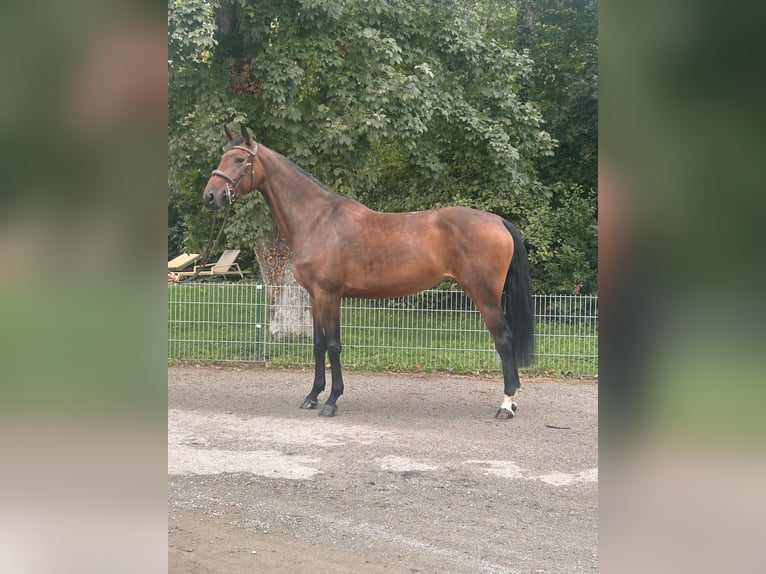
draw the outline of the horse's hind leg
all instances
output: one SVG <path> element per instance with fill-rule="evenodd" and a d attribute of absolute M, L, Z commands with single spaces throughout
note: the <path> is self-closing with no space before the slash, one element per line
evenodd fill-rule
<path fill-rule="evenodd" d="M 504 383 L 504 400 L 495 415 L 496 419 L 503 420 L 512 419 L 517 408 L 515 400 L 521 385 L 513 351 L 513 338 L 510 327 L 500 306 L 500 301 L 495 301 L 496 297 L 490 296 L 483 298 L 477 298 L 475 293 L 468 293 L 473 300 L 494 340 L 496 349 L 501 359 Z"/>
<path fill-rule="evenodd" d="M 495 415 L 496 419 L 503 420 L 512 419 L 517 408 L 515 400 L 521 385 L 512 346 L 513 340 L 510 328 L 506 321 L 502 311 L 498 310 L 499 320 L 499 324 L 495 331 L 491 330 L 495 343 L 496 349 L 500 357 L 502 365 L 504 384 L 504 398 L 502 403 Z"/>
<path fill-rule="evenodd" d="M 504 400 L 495 415 L 495 419 L 504 420 L 513 418 L 517 408 L 516 399 L 521 385 L 514 355 L 510 345 L 511 339 L 509 327 L 508 330 L 508 343 L 504 342 L 500 345 L 496 343 L 496 347 L 500 355 L 503 369 L 504 385 Z"/>

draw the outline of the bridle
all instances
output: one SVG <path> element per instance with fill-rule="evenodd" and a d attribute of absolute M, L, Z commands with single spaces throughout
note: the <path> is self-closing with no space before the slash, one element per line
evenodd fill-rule
<path fill-rule="evenodd" d="M 206 249 L 201 259 L 201 264 L 195 267 L 195 273 L 187 278 L 178 281 L 178 283 L 192 281 L 198 277 L 202 269 L 206 266 L 210 255 L 217 245 L 224 229 L 232 207 L 233 203 L 236 198 L 235 191 L 249 168 L 251 172 L 251 180 L 254 184 L 255 179 L 254 166 L 254 159 L 258 151 L 258 143 L 255 141 L 253 149 L 240 145 L 233 146 L 228 150 L 237 149 L 246 152 L 249 157 L 247 161 L 243 166 L 235 180 L 221 170 L 216 169 L 212 171 L 212 175 L 222 177 L 226 182 L 226 188 L 225 192 L 229 203 L 221 224 L 217 235 L 213 241 L 213 236 L 215 231 L 218 212 L 214 216 Z"/>
<path fill-rule="evenodd" d="M 213 170 L 212 175 L 222 177 L 226 182 L 226 194 L 230 207 L 236 197 L 233 193 L 235 191 L 248 169 L 251 169 L 251 181 L 255 181 L 254 166 L 254 159 L 258 150 L 258 144 L 256 141 L 253 149 L 240 145 L 233 146 L 229 149 L 237 149 L 246 152 L 249 156 L 248 160 L 243 166 L 239 174 L 236 179 L 232 179 L 229 175 L 219 169 Z"/>

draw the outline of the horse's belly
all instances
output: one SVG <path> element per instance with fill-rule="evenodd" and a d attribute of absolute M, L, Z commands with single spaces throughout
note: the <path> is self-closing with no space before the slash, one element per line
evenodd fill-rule
<path fill-rule="evenodd" d="M 428 270 L 421 270 L 415 273 L 404 273 L 400 270 L 391 270 L 388 274 L 382 275 L 359 277 L 355 280 L 348 280 L 343 295 L 351 297 L 374 298 L 388 298 L 406 296 L 419 292 L 434 286 L 447 277 L 445 274 L 432 272 Z"/>

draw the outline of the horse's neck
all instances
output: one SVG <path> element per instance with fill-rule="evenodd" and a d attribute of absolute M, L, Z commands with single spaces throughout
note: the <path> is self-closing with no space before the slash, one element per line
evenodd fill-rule
<path fill-rule="evenodd" d="M 334 203 L 340 198 L 325 189 L 312 179 L 285 162 L 270 149 L 261 158 L 265 173 L 264 185 L 261 191 L 269 206 L 274 219 L 293 251 L 296 243 L 300 243 L 302 237 L 311 233 L 317 222 L 332 209 Z"/>

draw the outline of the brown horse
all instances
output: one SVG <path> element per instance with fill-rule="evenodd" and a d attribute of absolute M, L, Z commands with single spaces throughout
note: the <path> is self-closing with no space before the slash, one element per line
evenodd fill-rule
<path fill-rule="evenodd" d="M 241 136 L 236 136 L 227 128 L 223 128 L 229 143 L 204 190 L 203 203 L 214 210 L 257 188 L 262 193 L 294 256 L 294 273 L 297 280 L 309 292 L 314 324 L 315 377 L 312 388 L 301 408 L 316 408 L 319 394 L 325 389 L 325 353 L 329 356 L 332 378 L 331 393 L 320 412 L 320 416 L 333 416 L 337 409 L 336 402 L 344 390 L 341 368 L 340 302 L 342 297 L 387 298 L 412 294 L 433 286 L 448 277 L 456 280 L 475 304 L 492 336 L 502 362 L 505 397 L 495 416 L 499 419 L 511 419 L 516 409 L 515 397 L 520 385 L 517 366 L 531 363 L 534 344 L 534 316 L 527 254 L 518 229 L 497 215 L 463 207 L 454 207 L 407 213 L 383 213 L 374 211 L 348 197 L 332 192 L 286 158 L 253 140 L 246 127 L 242 125 Z"/>

